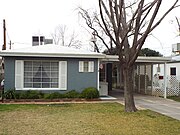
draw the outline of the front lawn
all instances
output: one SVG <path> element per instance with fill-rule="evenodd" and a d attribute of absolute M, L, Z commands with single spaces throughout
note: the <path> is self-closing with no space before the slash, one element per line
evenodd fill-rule
<path fill-rule="evenodd" d="M 123 106 L 117 103 L 81 103 L 77 104 L 64 104 L 42 105 L 0 105 L 0 134 L 5 135 L 43 135 L 47 134 L 56 135 L 178 135 L 180 132 L 180 121 L 170 118 L 148 110 L 142 110 L 135 113 L 125 113 L 123 110 Z"/>

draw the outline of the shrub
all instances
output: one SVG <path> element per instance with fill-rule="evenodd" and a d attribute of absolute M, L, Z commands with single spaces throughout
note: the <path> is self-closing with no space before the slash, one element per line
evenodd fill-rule
<path fill-rule="evenodd" d="M 53 93 L 47 94 L 44 95 L 45 100 L 46 99 L 54 99 L 63 98 L 65 96 L 63 94 L 56 92 Z"/>
<path fill-rule="evenodd" d="M 84 98 L 89 99 L 98 98 L 99 96 L 99 92 L 96 88 L 90 87 L 85 89 L 84 89 L 81 94 L 81 97 Z"/>
<path fill-rule="evenodd" d="M 43 93 L 42 93 L 39 91 L 33 91 L 35 90 L 32 91 L 30 90 L 26 92 L 26 98 L 29 99 L 38 99 L 42 98 Z"/>
<path fill-rule="evenodd" d="M 15 90 L 8 90 L 4 92 L 4 97 L 7 99 L 15 99 L 16 98 L 15 95 Z"/>
<path fill-rule="evenodd" d="M 74 90 L 72 90 L 64 94 L 64 97 L 67 98 L 79 98 L 80 97 L 80 93 Z"/>
<path fill-rule="evenodd" d="M 40 91 L 29 90 L 27 91 L 15 91 L 15 95 L 14 93 L 16 99 L 38 99 L 43 98 L 44 95 L 45 94 Z"/>

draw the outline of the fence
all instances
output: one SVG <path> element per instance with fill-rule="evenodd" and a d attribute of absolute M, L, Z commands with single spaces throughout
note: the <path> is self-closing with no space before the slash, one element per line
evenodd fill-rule
<path fill-rule="evenodd" d="M 135 73 L 135 83 L 134 85 L 136 89 L 135 88 L 135 92 L 141 93 L 144 94 L 152 95 L 157 96 L 164 96 L 164 90 L 165 92 L 164 83 L 164 78 L 163 74 L 161 77 L 158 73 L 153 73 L 153 65 L 149 65 L 143 64 L 145 65 L 137 65 Z M 166 81 L 167 79 L 166 85 L 167 83 L 166 91 L 166 95 L 169 96 L 176 96 L 180 95 L 180 76 L 174 76 L 170 75 L 172 76 L 167 76 Z"/>
<path fill-rule="evenodd" d="M 180 80 L 177 79 L 180 77 L 172 75 L 171 76 L 167 76 L 167 80 L 166 84 L 167 82 L 166 92 L 167 96 L 176 96 L 180 95 Z M 161 96 L 165 95 L 164 94 L 164 79 L 162 79 L 157 75 L 158 76 L 154 76 L 153 81 L 153 88 L 152 95 Z"/>

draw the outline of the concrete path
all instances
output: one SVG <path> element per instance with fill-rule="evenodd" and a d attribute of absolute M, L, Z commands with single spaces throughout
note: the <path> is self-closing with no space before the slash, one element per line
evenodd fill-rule
<path fill-rule="evenodd" d="M 145 95 L 135 94 L 135 102 L 136 106 L 143 108 L 149 109 L 156 112 L 160 113 L 173 118 L 179 120 L 180 120 L 180 102 L 178 102 L 168 99 L 166 99 L 158 97 L 151 96 Z M 123 92 L 121 91 L 116 90 L 111 92 L 110 93 L 111 96 L 115 97 L 122 102 L 124 102 Z"/>

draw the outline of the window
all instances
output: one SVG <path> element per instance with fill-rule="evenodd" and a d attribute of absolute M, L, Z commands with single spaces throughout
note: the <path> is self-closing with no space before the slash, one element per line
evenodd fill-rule
<path fill-rule="evenodd" d="M 170 75 L 176 75 L 176 68 L 175 67 L 171 67 L 170 70 Z"/>
<path fill-rule="evenodd" d="M 94 72 L 94 61 L 79 61 L 79 72 Z"/>
<path fill-rule="evenodd" d="M 59 76 L 59 62 L 40 61 L 24 61 L 24 88 L 58 88 Z"/>
<path fill-rule="evenodd" d="M 15 63 L 15 89 L 18 90 L 52 90 L 67 90 L 67 61 L 56 61 L 38 60 L 29 60 L 25 61 L 21 60 L 16 60 Z"/>

